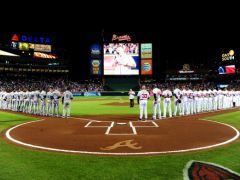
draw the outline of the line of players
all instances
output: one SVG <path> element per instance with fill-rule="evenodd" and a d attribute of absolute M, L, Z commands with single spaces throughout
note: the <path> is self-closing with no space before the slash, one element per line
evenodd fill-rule
<path fill-rule="evenodd" d="M 60 115 L 60 109 L 59 104 L 62 97 L 63 109 L 62 117 L 65 118 L 70 117 L 70 109 L 71 101 L 73 97 L 72 93 L 67 89 L 62 95 L 58 89 L 54 90 L 50 88 L 48 92 L 47 92 L 43 90 L 40 92 L 39 90 L 33 91 L 18 91 L 10 92 L 0 91 L 0 109 L 10 110 L 14 111 L 27 113 L 36 115 L 49 116 L 54 116 L 59 117 Z"/>
<path fill-rule="evenodd" d="M 195 114 L 203 112 L 208 112 L 235 107 L 240 107 L 240 91 L 236 91 L 232 90 L 231 91 L 225 90 L 218 90 L 214 89 L 204 90 L 198 90 L 194 89 L 192 90 L 188 88 L 182 88 L 181 91 L 178 87 L 172 91 L 168 89 L 162 91 L 157 87 L 153 89 L 154 100 L 153 111 L 153 120 L 157 119 L 166 118 L 167 112 L 168 111 L 169 118 L 170 117 L 178 115 L 182 116 L 183 115 L 188 115 Z M 147 119 L 147 111 L 146 102 L 149 97 L 149 95 L 144 86 L 144 87 L 140 92 L 139 90 L 138 96 L 140 100 L 139 104 L 140 108 L 140 121 L 144 114 L 145 119 Z M 173 97 L 174 107 L 172 114 L 172 104 L 171 98 Z M 163 116 L 161 110 L 161 100 L 162 98 L 163 110 Z"/>

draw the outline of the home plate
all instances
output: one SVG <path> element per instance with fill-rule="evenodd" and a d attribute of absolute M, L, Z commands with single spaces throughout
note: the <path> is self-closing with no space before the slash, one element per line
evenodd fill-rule
<path fill-rule="evenodd" d="M 117 125 L 126 125 L 128 123 L 122 122 L 118 122 Z"/>

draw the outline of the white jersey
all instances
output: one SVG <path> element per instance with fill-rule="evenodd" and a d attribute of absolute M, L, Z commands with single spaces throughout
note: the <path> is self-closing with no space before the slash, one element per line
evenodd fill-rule
<path fill-rule="evenodd" d="M 63 95 L 64 99 L 64 103 L 70 103 L 73 98 L 73 94 L 69 91 L 67 91 L 69 90 L 65 91 Z"/>
<path fill-rule="evenodd" d="M 176 88 L 173 92 L 175 101 L 181 98 L 182 93 L 180 89 Z"/>
<path fill-rule="evenodd" d="M 173 93 L 169 90 L 164 90 L 162 94 L 164 97 L 165 98 L 171 98 L 172 94 Z"/>
<path fill-rule="evenodd" d="M 137 96 L 138 96 L 140 101 L 143 100 L 147 101 L 150 96 L 148 91 L 146 90 L 142 90 L 138 92 Z"/>
<path fill-rule="evenodd" d="M 156 96 L 156 101 L 159 102 L 160 102 L 161 98 L 161 94 L 162 94 L 161 90 L 157 88 L 155 88 L 154 87 L 153 92 Z"/>
<path fill-rule="evenodd" d="M 193 91 L 189 89 L 187 93 L 188 93 L 188 99 L 191 100 L 193 99 Z"/>
<path fill-rule="evenodd" d="M 182 91 L 182 98 L 183 102 L 187 102 L 188 100 L 188 91 L 184 89 Z"/>
<path fill-rule="evenodd" d="M 124 54 L 124 55 L 116 57 L 115 60 L 116 60 L 116 64 L 114 65 L 115 69 L 114 72 L 115 70 L 115 74 L 120 75 L 118 74 L 122 75 L 120 74 L 125 74 L 127 75 L 132 74 L 132 70 L 131 67 L 127 66 L 127 64 L 134 64 L 136 67 L 136 64 L 133 58 L 132 57 L 132 56 Z"/>

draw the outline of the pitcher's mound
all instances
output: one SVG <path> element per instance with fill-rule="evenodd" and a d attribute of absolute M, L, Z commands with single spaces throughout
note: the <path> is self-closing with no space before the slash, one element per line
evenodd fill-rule
<path fill-rule="evenodd" d="M 101 104 L 103 105 L 116 106 L 129 106 L 129 103 L 125 102 L 114 102 L 110 103 Z"/>

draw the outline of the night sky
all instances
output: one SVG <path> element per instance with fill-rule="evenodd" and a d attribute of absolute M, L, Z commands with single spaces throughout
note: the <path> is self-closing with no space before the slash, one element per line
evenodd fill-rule
<path fill-rule="evenodd" d="M 191 14 L 194 10 L 182 15 L 177 14 L 169 16 L 168 15 L 162 16 L 154 9 L 152 14 L 148 14 L 147 18 L 138 11 L 138 16 L 122 16 L 123 20 L 119 20 L 120 14 L 114 16 L 115 20 L 109 19 L 105 13 L 101 15 L 99 11 L 91 16 L 81 17 L 77 18 L 76 14 L 71 14 L 60 21 L 60 16 L 55 15 L 51 16 L 52 21 L 46 21 L 44 25 L 37 27 L 36 23 L 28 24 L 22 26 L 23 28 L 11 25 L 10 28 L 0 29 L 0 43 L 7 43 L 13 33 L 26 34 L 40 36 L 47 36 L 51 37 L 54 46 L 60 49 L 60 52 L 70 60 L 71 69 L 73 73 L 79 73 L 79 76 L 87 77 L 89 72 L 88 64 L 89 56 L 89 48 L 92 43 L 102 43 L 102 31 L 104 28 L 105 42 L 114 33 L 120 35 L 129 34 L 134 42 L 153 42 L 153 61 L 155 66 L 154 73 L 163 72 L 164 70 L 173 68 L 180 69 L 184 63 L 208 65 L 210 67 L 221 61 L 221 53 L 232 48 L 239 51 L 239 46 L 240 38 L 238 28 L 235 19 L 231 19 L 216 15 L 210 16 L 197 15 L 197 16 Z M 100 18 L 97 17 L 99 14 Z"/>

